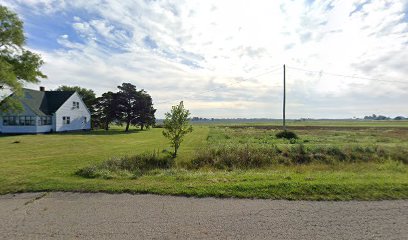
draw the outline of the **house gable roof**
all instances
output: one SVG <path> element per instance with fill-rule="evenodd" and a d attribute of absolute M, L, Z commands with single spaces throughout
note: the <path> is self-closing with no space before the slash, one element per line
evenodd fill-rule
<path fill-rule="evenodd" d="M 54 113 L 71 97 L 75 92 L 76 91 L 46 91 L 45 94 L 46 104 L 43 105 L 46 105 L 41 107 L 42 111 L 48 115 L 50 115 Z"/>
<path fill-rule="evenodd" d="M 57 111 L 76 91 L 38 91 L 30 89 L 25 89 L 24 87 L 23 92 L 23 96 L 19 99 L 32 110 L 36 115 L 41 116 L 51 115 Z"/>

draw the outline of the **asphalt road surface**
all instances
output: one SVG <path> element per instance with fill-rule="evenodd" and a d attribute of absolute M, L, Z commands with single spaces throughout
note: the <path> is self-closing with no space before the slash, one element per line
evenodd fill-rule
<path fill-rule="evenodd" d="M 58 193 L 30 193 L 0 196 L 0 239 L 408 239 L 408 201 L 344 202 L 324 202 L 236 199 L 193 198 L 149 195 L 112 194 Z"/>

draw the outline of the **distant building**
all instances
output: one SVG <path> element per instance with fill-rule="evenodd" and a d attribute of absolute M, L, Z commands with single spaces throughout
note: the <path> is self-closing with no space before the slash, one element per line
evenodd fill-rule
<path fill-rule="evenodd" d="M 46 91 L 42 86 L 39 91 L 28 89 L 23 89 L 23 95 L 17 99 L 22 102 L 23 111 L 18 113 L 4 112 L 0 112 L 0 133 L 38 133 L 89 130 L 90 128 L 91 117 L 90 112 L 76 91 Z M 13 93 L 10 97 L 16 97 Z"/>

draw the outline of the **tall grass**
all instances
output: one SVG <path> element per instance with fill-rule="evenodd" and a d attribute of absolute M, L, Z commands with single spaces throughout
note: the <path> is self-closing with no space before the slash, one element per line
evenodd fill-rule
<path fill-rule="evenodd" d="M 195 169 L 206 167 L 220 169 L 241 169 L 262 168 L 277 165 L 287 165 L 317 163 L 332 164 L 340 162 L 352 163 L 359 162 L 382 162 L 388 160 L 402 161 L 404 163 L 408 164 L 408 151 L 400 149 L 385 149 L 382 147 L 374 145 L 370 146 L 314 146 L 299 144 L 287 145 L 283 146 L 273 145 L 245 144 L 229 144 L 223 145 L 217 145 L 207 146 L 197 151 L 196 155 L 188 167 Z"/>
<path fill-rule="evenodd" d="M 374 145 L 370 146 L 317 146 L 298 144 L 285 145 L 233 144 L 220 144 L 218 145 L 209 145 L 196 151 L 196 153 L 191 162 L 186 163 L 184 167 L 191 169 L 211 168 L 216 169 L 230 170 L 239 169 L 257 169 L 283 165 L 301 165 L 313 163 L 324 164 L 371 162 L 379 162 L 393 161 L 408 165 L 408 151 L 401 149 L 385 149 L 379 146 Z M 167 155 L 162 155 L 158 152 L 139 154 L 138 155 L 113 158 L 96 165 L 92 165 L 81 169 L 76 172 L 77 175 L 88 178 L 101 178 L 105 179 L 122 178 L 138 178 L 150 170 L 159 169 L 168 169 L 174 167 L 174 159 Z"/>
<path fill-rule="evenodd" d="M 126 156 L 113 158 L 96 165 L 94 165 L 80 169 L 76 173 L 77 175 L 88 178 L 101 178 L 108 179 L 120 177 L 128 177 L 130 176 L 136 178 L 142 175 L 146 172 L 150 170 L 157 169 L 167 169 L 171 167 L 174 163 L 174 159 L 167 155 L 162 155 L 158 152 L 153 152 L 151 153 L 147 153 L 136 155 L 130 156 Z"/>

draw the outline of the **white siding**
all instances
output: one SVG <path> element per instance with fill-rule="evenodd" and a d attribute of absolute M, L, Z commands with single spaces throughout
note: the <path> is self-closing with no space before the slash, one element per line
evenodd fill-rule
<path fill-rule="evenodd" d="M 4 133 L 37 133 L 37 129 L 36 126 L 2 126 L 1 132 Z"/>
<path fill-rule="evenodd" d="M 3 126 L 3 119 L 4 118 L 0 117 L 0 132 L 3 133 L 41 133 L 50 132 L 52 127 L 52 125 L 44 126 Z M 23 112 L 22 112 L 18 114 L 8 114 L 11 116 L 35 116 L 36 118 L 36 123 L 38 123 L 39 119 L 39 118 L 27 105 L 23 103 Z"/>
<path fill-rule="evenodd" d="M 43 125 L 41 126 L 36 126 L 37 128 L 37 133 L 46 133 L 51 132 L 53 131 L 52 126 L 53 125 Z"/>
<path fill-rule="evenodd" d="M 56 112 L 53 117 L 54 129 L 58 132 L 64 131 L 87 130 L 91 129 L 91 118 L 90 113 L 80 97 L 77 93 L 74 93 Z M 70 117 L 70 124 L 63 124 L 63 117 Z M 73 102 L 79 102 L 79 108 L 73 108 Z M 86 122 L 84 122 L 84 118 L 86 118 Z"/>

